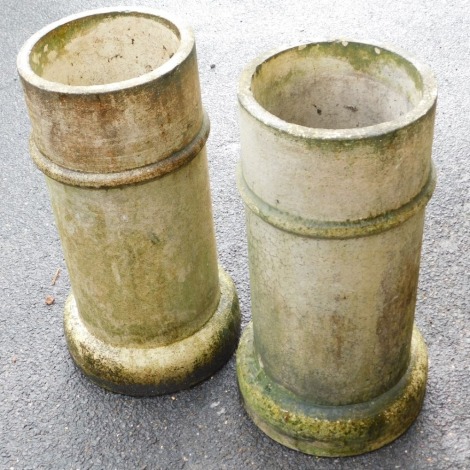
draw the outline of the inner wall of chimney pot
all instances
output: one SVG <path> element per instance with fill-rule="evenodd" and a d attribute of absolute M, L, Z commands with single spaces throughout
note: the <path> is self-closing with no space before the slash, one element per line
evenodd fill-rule
<path fill-rule="evenodd" d="M 293 48 L 269 58 L 257 68 L 252 78 L 251 87 L 254 98 L 267 111 L 286 122 L 312 128 L 335 129 L 345 129 L 365 127 L 394 120 L 404 115 L 415 107 L 422 97 L 422 84 L 419 73 L 413 65 L 397 55 L 385 50 L 361 44 L 321 43 Z"/>
<path fill-rule="evenodd" d="M 34 72 L 46 80 L 73 86 L 83 86 L 100 85 L 123 81 L 143 75 L 161 66 L 175 54 L 180 44 L 179 30 L 172 24 L 163 19 L 134 13 L 119 13 L 93 16 L 79 19 L 58 27 L 43 37 L 34 46 L 30 55 L 30 65 Z"/>

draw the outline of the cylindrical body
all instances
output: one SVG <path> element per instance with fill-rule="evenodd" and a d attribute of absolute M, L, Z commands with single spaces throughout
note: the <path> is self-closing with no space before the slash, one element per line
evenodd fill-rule
<path fill-rule="evenodd" d="M 264 431 L 286 445 L 319 455 L 348 455 L 374 449 L 400 435 L 417 415 L 425 390 L 425 347 L 421 344 L 419 358 L 412 357 L 412 336 L 425 205 L 433 192 L 435 181 L 431 158 L 436 92 L 434 81 L 428 68 L 387 48 L 343 41 L 310 44 L 270 53 L 251 64 L 242 75 L 239 94 L 241 138 L 240 190 L 246 205 L 251 284 L 253 327 L 247 330 L 238 360 L 239 382 L 249 412 Z M 265 376 L 306 408 L 331 406 L 329 436 L 326 440 L 304 415 L 303 444 L 296 442 L 297 435 L 282 418 L 278 423 L 265 403 L 256 397 L 245 356 L 250 355 Z M 409 371 L 416 387 L 416 373 L 421 379 L 412 404 L 406 401 L 403 383 L 400 419 L 407 414 L 399 428 L 375 430 L 371 421 L 368 437 L 331 429 L 334 423 L 351 420 L 350 407 L 372 403 L 397 388 Z M 419 372 L 411 373 L 417 360 Z M 278 400 L 273 391 L 271 406 Z M 318 418 L 313 411 L 309 419 Z"/>
<path fill-rule="evenodd" d="M 205 377 L 228 358 L 236 343 L 239 316 L 235 292 L 230 280 L 218 267 L 212 218 L 205 143 L 209 132 L 209 122 L 201 104 L 195 45 L 192 31 L 179 20 L 150 8 L 96 10 L 64 19 L 40 31 L 26 43 L 19 55 L 18 66 L 32 123 L 31 152 L 33 159 L 45 175 L 72 285 L 73 296 L 66 306 L 65 329 L 71 353 L 78 365 L 93 379 L 112 390 L 136 394 L 156 394 L 189 386 Z M 197 338 L 203 329 L 214 339 L 210 347 Z M 172 359 L 161 360 L 175 346 L 185 349 L 184 358 L 178 350 Z"/>

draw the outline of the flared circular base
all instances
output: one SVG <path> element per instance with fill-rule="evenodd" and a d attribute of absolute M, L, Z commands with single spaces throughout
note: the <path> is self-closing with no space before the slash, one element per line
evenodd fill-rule
<path fill-rule="evenodd" d="M 425 393 L 427 374 L 427 349 L 422 337 L 416 327 L 413 333 L 410 364 L 407 371 L 402 378 L 392 389 L 370 401 L 358 404 L 341 406 L 320 406 L 302 399 L 270 379 L 261 366 L 253 347 L 253 330 L 251 322 L 244 332 L 237 353 L 237 372 L 239 386 L 246 410 L 257 426 L 271 438 L 286 446 L 308 454 L 331 457 L 356 455 L 377 449 L 392 441 L 406 431 L 419 414 Z"/>
<path fill-rule="evenodd" d="M 99 385 L 113 392 L 136 396 L 153 396 L 172 392 L 190 387 L 207 378 L 226 363 L 236 348 L 240 332 L 240 312 L 235 288 L 231 279 L 223 270 L 219 269 L 221 296 L 218 308 L 208 322 L 194 334 L 180 341 L 165 346 L 149 348 L 128 348 L 109 345 L 92 335 L 81 320 L 73 294 L 69 296 L 65 305 L 64 320 L 65 333 L 70 353 L 74 361 L 87 377 Z"/>

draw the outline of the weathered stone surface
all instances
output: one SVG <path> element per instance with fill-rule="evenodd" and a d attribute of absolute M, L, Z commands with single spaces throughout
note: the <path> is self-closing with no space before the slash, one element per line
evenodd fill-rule
<path fill-rule="evenodd" d="M 417 415 L 424 397 L 427 358 L 423 341 L 412 358 L 411 347 L 425 207 L 436 185 L 431 153 L 436 97 L 436 84 L 428 68 L 387 48 L 353 42 L 341 41 L 309 44 L 265 54 L 250 64 L 242 74 L 239 91 L 241 138 L 241 159 L 238 177 L 240 191 L 246 205 L 250 265 L 253 329 L 248 330 L 237 360 L 240 387 L 249 413 L 268 435 L 293 448 L 320 455 L 351 455 L 377 448 L 403 433 Z M 401 410 L 388 420 L 390 413 L 374 404 L 385 400 L 401 382 L 402 391 L 387 406 Z M 301 437 L 275 409 L 286 410 L 284 399 L 290 403 L 286 412 L 294 414 L 302 426 Z M 255 383 L 261 373 L 278 388 L 275 394 Z M 318 428 L 320 407 L 331 407 L 331 412 Z M 359 404 L 360 413 L 350 414 L 348 410 Z M 350 427 L 361 427 L 361 433 L 352 432 Z M 336 425 L 334 415 L 345 422 Z"/>
<path fill-rule="evenodd" d="M 147 8 L 119 8 L 92 11 L 66 18 L 43 29 L 26 42 L 18 57 L 18 69 L 22 80 L 33 129 L 30 145 L 32 159 L 45 174 L 57 226 L 62 244 L 73 291 L 65 307 L 65 330 L 70 351 L 76 363 L 92 380 L 113 391 L 136 395 L 153 395 L 186 388 L 209 376 L 227 361 L 237 344 L 240 321 L 237 297 L 233 284 L 217 263 L 205 145 L 209 132 L 209 122 L 201 103 L 194 36 L 190 28 L 179 20 Z"/>

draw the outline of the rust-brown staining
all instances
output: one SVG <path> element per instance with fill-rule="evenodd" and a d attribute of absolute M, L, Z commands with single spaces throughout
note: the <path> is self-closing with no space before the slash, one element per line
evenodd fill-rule
<path fill-rule="evenodd" d="M 335 361 L 340 362 L 344 359 L 343 356 L 344 330 L 345 332 L 344 324 L 344 320 L 343 316 L 335 312 L 330 316 L 331 322 L 331 333 L 334 344 L 333 345 L 333 357 Z"/>
<path fill-rule="evenodd" d="M 331 334 L 332 344 L 332 360 L 336 362 L 339 366 L 344 367 L 344 362 L 350 359 L 348 356 L 348 352 L 345 348 L 345 343 L 347 343 L 347 339 L 355 328 L 354 319 L 351 319 L 348 309 L 348 303 L 350 299 L 348 295 L 344 293 L 338 293 L 334 296 L 332 304 L 334 309 L 329 318 L 330 323 L 329 326 Z"/>
<path fill-rule="evenodd" d="M 378 362 L 383 372 L 384 379 L 381 390 L 387 390 L 399 380 L 405 371 L 408 364 L 411 338 L 414 316 L 414 311 L 419 270 L 419 247 L 417 256 L 413 246 L 406 246 L 390 265 L 390 269 L 381 282 L 382 306 L 377 321 L 376 333 L 378 337 Z"/>
<path fill-rule="evenodd" d="M 106 84 L 94 93 L 89 90 L 72 93 L 66 85 L 55 84 L 62 89 L 54 93 L 35 87 L 32 83 L 24 82 L 24 87 L 33 126 L 34 141 L 44 158 L 66 171 L 77 171 L 82 174 L 110 174 L 147 167 L 171 157 L 196 139 L 206 120 L 200 100 L 200 91 L 195 50 L 193 48 L 184 60 L 170 72 L 138 86 L 106 91 Z"/>

